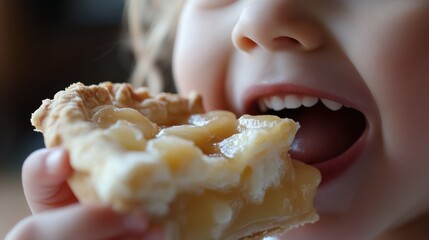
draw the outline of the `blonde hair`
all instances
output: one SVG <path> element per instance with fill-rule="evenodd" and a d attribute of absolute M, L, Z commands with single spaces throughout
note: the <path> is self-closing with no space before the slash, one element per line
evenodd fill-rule
<path fill-rule="evenodd" d="M 163 91 L 166 78 L 165 70 L 161 68 L 171 68 L 171 62 L 174 36 L 178 20 L 184 0 L 127 0 L 125 9 L 127 18 L 128 30 L 131 42 L 131 47 L 135 56 L 136 64 L 130 80 L 133 85 L 138 86 L 147 86 L 154 92 Z"/>

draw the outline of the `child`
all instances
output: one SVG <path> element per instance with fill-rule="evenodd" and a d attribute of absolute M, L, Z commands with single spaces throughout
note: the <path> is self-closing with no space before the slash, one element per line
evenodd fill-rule
<path fill-rule="evenodd" d="M 267 113 L 293 118 L 302 124 L 290 154 L 294 157 L 316 167 L 321 171 L 323 180 L 316 197 L 315 204 L 320 216 L 319 222 L 289 231 L 283 238 L 328 240 L 337 239 L 429 239 L 429 196 L 427 174 L 429 167 L 428 151 L 429 135 L 429 114 L 427 110 L 429 83 L 429 2 L 421 0 L 400 1 L 384 0 L 336 0 L 320 1 L 298 0 L 186 0 L 183 6 L 175 40 L 173 59 L 173 74 L 178 91 L 183 95 L 195 89 L 204 95 L 206 110 L 227 109 L 239 114 L 250 113 L 254 114 Z M 70 172 L 66 153 L 61 149 L 44 149 L 29 156 L 23 168 L 23 181 L 28 203 L 35 216 L 24 220 L 11 231 L 8 239 L 31 236 L 37 239 L 108 239 L 130 236 L 162 237 L 160 229 L 146 229 L 144 215 L 123 216 L 112 212 L 107 206 L 79 206 L 64 181 Z M 172 4 L 166 0 L 165 6 L 171 8 Z"/>

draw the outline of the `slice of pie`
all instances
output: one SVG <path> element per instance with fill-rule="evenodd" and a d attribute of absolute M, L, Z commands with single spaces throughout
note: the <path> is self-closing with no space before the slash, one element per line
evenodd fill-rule
<path fill-rule="evenodd" d="M 154 95 L 144 88 L 133 89 L 130 85 L 106 83 L 90 86 L 77 83 L 56 94 L 53 100 L 44 100 L 42 105 L 32 116 L 32 124 L 43 133 L 46 147 L 62 146 L 69 151 L 74 174 L 70 177 L 69 182 L 77 197 L 84 203 L 91 202 L 111 204 L 117 211 L 130 211 L 143 208 L 152 223 L 161 224 L 166 228 L 167 239 L 232 239 L 259 239 L 265 236 L 282 233 L 292 228 L 317 221 L 318 216 L 313 205 L 313 198 L 320 179 L 319 170 L 289 158 L 288 151 L 298 127 L 294 121 L 269 115 L 261 116 L 245 115 L 237 119 L 233 113 L 225 111 L 203 112 L 201 96 L 195 94 L 185 98 L 174 94 L 162 93 Z"/>

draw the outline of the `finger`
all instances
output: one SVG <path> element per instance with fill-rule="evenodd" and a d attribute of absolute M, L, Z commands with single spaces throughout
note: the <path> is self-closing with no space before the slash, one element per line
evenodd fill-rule
<path fill-rule="evenodd" d="M 77 202 L 77 200 L 67 183 L 67 179 L 72 172 L 72 170 L 70 166 L 67 152 L 61 148 L 54 148 L 52 149 L 42 149 L 35 152 L 28 157 L 24 163 L 22 173 L 22 177 L 24 192 L 29 206 L 32 212 L 36 213 L 65 206 Z"/>
<path fill-rule="evenodd" d="M 26 219 L 22 221 L 7 235 L 6 240 L 24 239 L 47 240 L 55 240 L 59 239 L 66 240 L 71 240 L 78 239 L 82 240 L 121 239 L 126 236 L 133 236 L 142 235 L 147 229 L 148 224 L 143 214 L 139 214 L 125 215 L 114 212 L 111 208 L 103 206 L 83 206 L 78 204 L 74 204 L 64 208 L 52 211 L 47 211 Z"/>

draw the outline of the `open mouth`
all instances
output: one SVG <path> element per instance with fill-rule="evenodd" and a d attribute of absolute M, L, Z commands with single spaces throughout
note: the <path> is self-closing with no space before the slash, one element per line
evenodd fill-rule
<path fill-rule="evenodd" d="M 253 105 L 252 114 L 265 114 L 276 115 L 283 118 L 290 118 L 300 123 L 301 127 L 297 134 L 289 152 L 292 158 L 298 160 L 311 164 L 317 164 L 334 158 L 345 152 L 355 144 L 362 135 L 366 128 L 366 120 L 364 114 L 355 109 L 347 107 L 335 101 L 309 96 L 305 96 L 293 94 L 283 95 L 265 97 L 260 99 Z"/>

